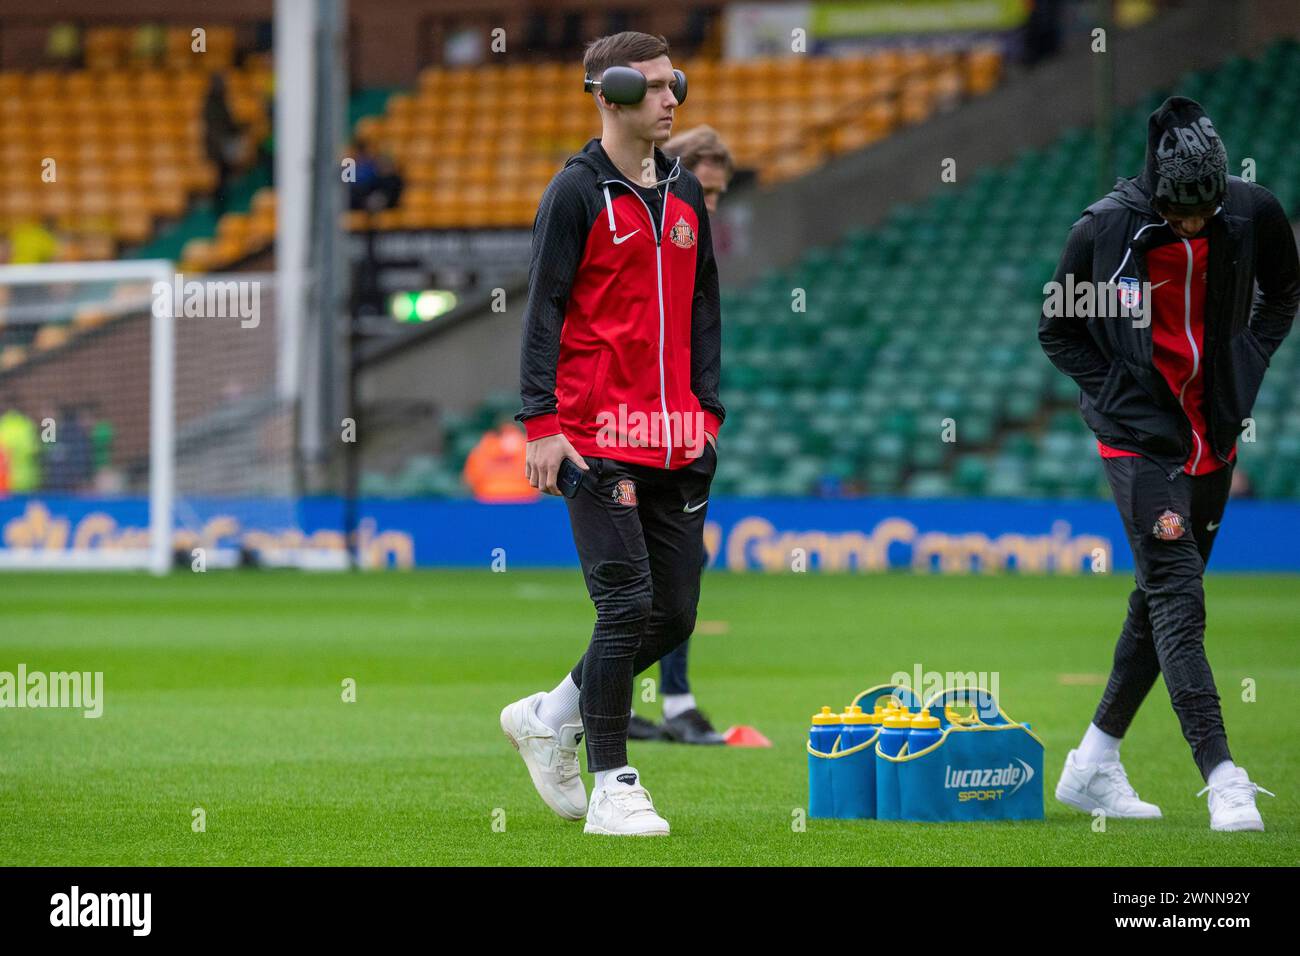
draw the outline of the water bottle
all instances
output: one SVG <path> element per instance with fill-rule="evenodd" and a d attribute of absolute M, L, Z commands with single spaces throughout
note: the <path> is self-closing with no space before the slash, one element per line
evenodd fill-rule
<path fill-rule="evenodd" d="M 871 714 L 864 713 L 859 705 L 850 705 L 841 717 L 845 729 L 842 734 L 840 747 L 841 751 L 849 749 L 865 743 L 872 739 L 875 735 L 877 728 L 871 724 Z"/>
<path fill-rule="evenodd" d="M 943 736 L 939 720 L 936 716 L 932 716 L 927 708 L 922 708 L 917 715 L 912 718 L 910 731 L 908 735 L 908 754 L 913 755 L 939 742 Z"/>
<path fill-rule="evenodd" d="M 813 750 L 827 754 L 831 753 L 834 744 L 842 729 L 842 722 L 840 714 L 834 713 L 829 706 L 823 706 L 820 713 L 813 715 L 810 733 L 810 742 Z"/>
<path fill-rule="evenodd" d="M 904 705 L 891 713 L 887 711 L 878 739 L 879 748 L 882 753 L 889 756 L 897 756 L 901 751 L 906 743 L 910 732 L 912 716 Z"/>

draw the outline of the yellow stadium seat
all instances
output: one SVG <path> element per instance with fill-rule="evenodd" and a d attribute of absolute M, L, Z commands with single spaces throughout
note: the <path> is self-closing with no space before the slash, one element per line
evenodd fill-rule
<path fill-rule="evenodd" d="M 274 208 L 256 211 L 250 218 L 251 227 L 250 236 L 264 243 L 274 240 L 276 225 L 276 220 Z"/>
<path fill-rule="evenodd" d="M 273 188 L 269 187 L 263 187 L 256 192 L 252 198 L 251 205 L 251 209 L 255 212 L 260 212 L 268 209 L 273 211 L 276 207 L 276 195 Z"/>
<path fill-rule="evenodd" d="M 25 347 L 14 345 L 7 345 L 0 354 L 0 370 L 8 370 L 14 368 L 23 363 L 26 359 L 27 353 Z"/>
<path fill-rule="evenodd" d="M 146 207 L 152 215 L 168 218 L 173 218 L 181 216 L 185 210 L 186 202 L 184 190 L 178 186 L 151 189 L 147 194 Z"/>
<path fill-rule="evenodd" d="M 212 241 L 202 238 L 195 238 L 186 242 L 181 251 L 181 261 L 183 266 L 187 265 L 191 268 L 203 271 L 208 269 L 212 260 Z"/>
<path fill-rule="evenodd" d="M 71 331 L 66 325 L 46 324 L 40 326 L 32 342 L 32 348 L 37 351 L 46 351 L 57 347 L 65 343 L 71 337 Z"/>
<path fill-rule="evenodd" d="M 235 238 L 241 239 L 248 233 L 250 228 L 248 214 L 231 212 L 223 215 L 219 220 L 216 234 L 218 239 Z"/>
<path fill-rule="evenodd" d="M 110 317 L 107 310 L 98 306 L 87 306 L 78 309 L 74 314 L 72 326 L 79 331 L 88 329 L 106 323 Z"/>
<path fill-rule="evenodd" d="M 213 241 L 212 250 L 212 261 L 214 269 L 228 266 L 243 258 L 245 251 L 242 241 L 234 237 L 220 237 Z"/>
<path fill-rule="evenodd" d="M 152 217 L 143 208 L 144 204 L 142 201 L 140 207 L 118 213 L 115 222 L 115 235 L 124 242 L 132 244 L 141 243 L 149 238 L 153 230 L 153 224 Z"/>

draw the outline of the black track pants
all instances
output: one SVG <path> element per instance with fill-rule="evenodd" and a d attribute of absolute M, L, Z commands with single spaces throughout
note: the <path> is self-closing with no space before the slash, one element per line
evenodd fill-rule
<path fill-rule="evenodd" d="M 1180 472 L 1171 482 L 1160 466 L 1141 456 L 1104 459 L 1107 475 L 1134 554 L 1137 587 L 1130 596 L 1127 616 L 1116 647 L 1111 675 L 1093 721 L 1105 733 L 1122 738 L 1157 676 L 1162 673 L 1184 735 L 1203 776 L 1230 756 L 1217 691 L 1205 651 L 1205 606 L 1202 576 L 1227 502 L 1233 465 L 1196 478 Z"/>
<path fill-rule="evenodd" d="M 718 456 L 707 441 L 701 455 L 687 466 L 672 470 L 630 464 L 607 458 L 584 458 L 591 469 L 577 495 L 567 501 L 571 525 L 588 591 L 596 610 L 596 621 L 589 647 L 571 674 L 579 687 L 589 771 L 610 770 L 627 764 L 626 740 L 635 676 L 685 641 L 694 629 L 704 554 L 703 533 L 710 487 Z"/>

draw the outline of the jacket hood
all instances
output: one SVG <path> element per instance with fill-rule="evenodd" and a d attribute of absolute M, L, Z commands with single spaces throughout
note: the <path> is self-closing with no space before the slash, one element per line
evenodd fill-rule
<path fill-rule="evenodd" d="M 1112 200 L 1147 217 L 1158 218 L 1156 213 L 1151 203 L 1151 196 L 1143 182 L 1143 177 L 1140 175 L 1135 177 L 1118 179 L 1112 190 L 1105 198 Z"/>
<path fill-rule="evenodd" d="M 565 168 L 577 164 L 585 165 L 594 170 L 599 183 L 611 179 L 627 182 L 627 178 L 616 166 L 608 155 L 597 137 L 588 141 L 581 151 L 570 157 L 565 164 Z M 674 182 L 680 175 L 680 160 L 671 160 L 659 147 L 655 145 L 654 154 L 658 184 Z"/>

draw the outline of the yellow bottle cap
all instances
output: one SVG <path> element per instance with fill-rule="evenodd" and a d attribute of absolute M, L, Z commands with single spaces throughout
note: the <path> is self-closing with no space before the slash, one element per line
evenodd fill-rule
<path fill-rule="evenodd" d="M 911 715 L 904 709 L 887 713 L 883 721 L 883 726 L 887 728 L 898 729 L 910 729 L 911 725 Z"/>
<path fill-rule="evenodd" d="M 871 723 L 871 715 L 864 713 L 859 705 L 850 705 L 841 716 L 843 724 L 863 725 Z"/>
<path fill-rule="evenodd" d="M 842 723 L 840 714 L 832 712 L 830 706 L 823 706 L 820 713 L 813 715 L 811 719 L 813 725 L 838 725 Z"/>
<path fill-rule="evenodd" d="M 940 721 L 936 716 L 932 716 L 927 708 L 922 708 L 916 716 L 911 720 L 911 727 L 914 729 L 937 729 L 940 725 Z"/>
<path fill-rule="evenodd" d="M 963 725 L 966 723 L 966 717 L 952 705 L 945 705 L 944 709 L 947 720 L 952 724 Z"/>

